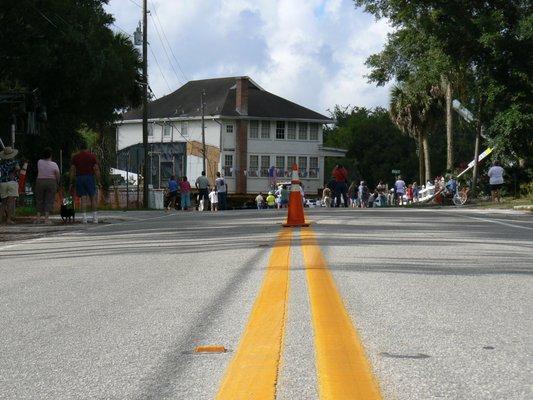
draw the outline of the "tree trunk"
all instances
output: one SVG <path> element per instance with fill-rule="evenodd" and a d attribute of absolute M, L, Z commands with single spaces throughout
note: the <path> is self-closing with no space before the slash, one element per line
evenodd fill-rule
<path fill-rule="evenodd" d="M 425 182 L 432 179 L 431 178 L 431 168 L 430 157 L 428 139 L 427 133 L 424 132 L 420 135 L 422 135 L 423 151 L 424 155 L 425 171 Z"/>
<path fill-rule="evenodd" d="M 419 157 L 419 186 L 424 185 L 425 185 L 424 174 L 424 157 L 423 146 L 420 131 L 417 136 L 418 155 Z"/>
<path fill-rule="evenodd" d="M 453 126 L 452 103 L 452 89 L 451 84 L 447 79 L 446 84 L 446 122 L 447 144 L 447 169 L 451 172 L 453 171 L 454 163 L 454 149 Z"/>

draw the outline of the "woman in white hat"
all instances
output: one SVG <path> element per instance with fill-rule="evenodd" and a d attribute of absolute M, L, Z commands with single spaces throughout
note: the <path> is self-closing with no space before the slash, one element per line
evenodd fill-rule
<path fill-rule="evenodd" d="M 15 158 L 19 151 L 12 148 L 13 147 L 6 146 L 0 153 L 0 197 L 2 201 L 0 208 L 0 220 L 2 220 L 5 213 L 6 217 L 6 224 L 14 224 L 13 218 L 15 210 L 15 204 L 18 197 L 18 177 L 20 169 L 18 161 Z"/>

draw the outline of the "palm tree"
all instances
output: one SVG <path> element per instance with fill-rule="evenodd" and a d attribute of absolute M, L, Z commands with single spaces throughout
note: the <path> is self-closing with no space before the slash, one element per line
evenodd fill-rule
<path fill-rule="evenodd" d="M 391 92 L 390 113 L 392 121 L 405 133 L 414 138 L 417 142 L 419 153 L 419 164 L 420 178 L 421 182 L 426 182 L 432 178 L 431 171 L 431 166 L 428 137 L 430 132 L 433 131 L 439 122 L 442 114 L 441 107 L 441 94 L 439 85 L 435 85 L 424 87 L 418 87 L 404 83 L 393 87 Z"/>
<path fill-rule="evenodd" d="M 417 110 L 412 98 L 404 85 L 395 85 L 391 91 L 389 113 L 392 121 L 403 133 L 415 139 L 417 146 L 417 150 L 419 158 L 419 181 L 421 185 L 424 180 L 424 168 L 425 160 L 423 148 L 422 131 L 418 129 L 417 120 Z"/>

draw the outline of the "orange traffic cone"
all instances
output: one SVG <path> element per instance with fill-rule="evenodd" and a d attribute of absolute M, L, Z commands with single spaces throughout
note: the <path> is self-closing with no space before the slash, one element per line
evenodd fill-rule
<path fill-rule="evenodd" d="M 292 176 L 291 183 L 291 188 L 289 200 L 287 220 L 283 225 L 283 227 L 302 227 L 309 226 L 309 223 L 306 223 L 304 214 L 303 205 L 303 199 L 301 193 L 300 186 L 300 182 L 298 172 L 298 168 L 296 164 L 293 164 Z"/>

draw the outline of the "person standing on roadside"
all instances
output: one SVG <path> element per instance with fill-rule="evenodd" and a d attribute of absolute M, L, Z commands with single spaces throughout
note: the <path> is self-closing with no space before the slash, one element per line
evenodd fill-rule
<path fill-rule="evenodd" d="M 97 205 L 97 186 L 100 186 L 100 171 L 96 157 L 93 153 L 89 151 L 86 144 L 82 143 L 80 147 L 80 151 L 72 157 L 72 164 L 70 170 L 70 187 L 71 191 L 75 187 L 77 195 L 81 197 L 82 217 L 82 222 L 87 224 L 87 204 L 89 201 L 93 217 L 92 223 L 98 224 Z"/>
<path fill-rule="evenodd" d="M 416 181 L 412 183 L 413 193 L 413 202 L 418 202 L 419 196 L 419 188 Z"/>
<path fill-rule="evenodd" d="M 499 161 L 495 160 L 492 166 L 489 170 L 487 174 L 489 178 L 489 182 L 491 190 L 491 200 L 494 202 L 500 202 L 501 200 L 500 194 L 500 190 L 504 182 L 504 178 L 503 177 L 504 173 L 504 169 L 500 165 Z"/>
<path fill-rule="evenodd" d="M 358 193 L 360 201 L 360 207 L 362 208 L 366 208 L 368 207 L 369 199 L 369 190 L 367 186 L 365 181 L 361 181 L 359 186 L 358 189 Z"/>
<path fill-rule="evenodd" d="M 270 191 L 266 199 L 267 204 L 268 208 L 275 208 L 276 206 L 276 198 L 273 193 L 274 192 Z"/>
<path fill-rule="evenodd" d="M 208 211 L 208 194 L 209 182 L 205 171 L 202 171 L 200 176 L 196 179 L 195 185 L 198 190 L 198 194 L 199 208 L 200 210 L 200 203 L 203 199 L 203 211 Z"/>
<path fill-rule="evenodd" d="M 216 175 L 217 177 L 215 181 L 215 188 L 218 195 L 218 209 L 221 210 L 226 210 L 227 206 L 227 185 L 224 178 L 222 177 L 220 172 L 217 172 Z"/>
<path fill-rule="evenodd" d="M 279 200 L 280 200 L 278 204 L 278 208 L 286 208 L 288 207 L 289 199 L 289 190 L 288 190 L 286 185 L 283 185 L 280 190 Z"/>
<path fill-rule="evenodd" d="M 168 203 L 166 209 L 168 211 L 172 210 L 170 209 L 175 209 L 179 186 L 179 184 L 177 181 L 176 176 L 172 175 L 169 180 L 168 185 L 168 190 L 167 199 Z"/>
<path fill-rule="evenodd" d="M 52 149 L 48 147 L 43 150 L 43 158 L 38 160 L 37 166 L 38 172 L 35 188 L 35 193 L 37 213 L 37 217 L 35 223 L 41 223 L 41 216 L 44 215 L 44 224 L 50 224 L 49 216 L 53 209 L 55 198 L 60 182 L 60 173 L 58 165 L 52 159 Z"/>
<path fill-rule="evenodd" d="M 180 183 L 181 204 L 182 208 L 183 211 L 187 211 L 188 209 L 191 205 L 190 195 L 191 187 L 190 183 L 188 181 L 186 176 L 185 175 Z"/>
<path fill-rule="evenodd" d="M 209 199 L 211 206 L 211 211 L 218 211 L 218 205 L 219 201 L 215 186 L 211 190 L 211 191 L 209 194 Z"/>
<path fill-rule="evenodd" d="M 340 207 L 341 203 L 341 195 L 344 202 L 344 207 L 348 207 L 347 188 L 347 179 L 348 173 L 346 169 L 340 163 L 333 170 L 332 174 L 335 180 L 335 187 L 334 191 L 335 203 L 335 207 Z"/>
<path fill-rule="evenodd" d="M 256 196 L 255 200 L 257 207 L 258 210 L 261 210 L 263 207 L 264 199 L 262 194 L 261 192 Z"/>
<path fill-rule="evenodd" d="M 397 200 L 397 204 L 399 205 L 403 205 L 403 197 L 405 193 L 406 187 L 406 183 L 402 180 L 401 176 L 398 176 L 394 186 L 395 188 L 395 195 Z"/>
<path fill-rule="evenodd" d="M 0 221 L 2 221 L 5 215 L 7 224 L 14 224 L 13 220 L 15 211 L 16 201 L 19 195 L 18 178 L 20 170 L 19 162 L 15 158 L 19 151 L 11 147 L 7 146 L 0 152 L 0 196 L 1 200 L 0 209 Z"/>

